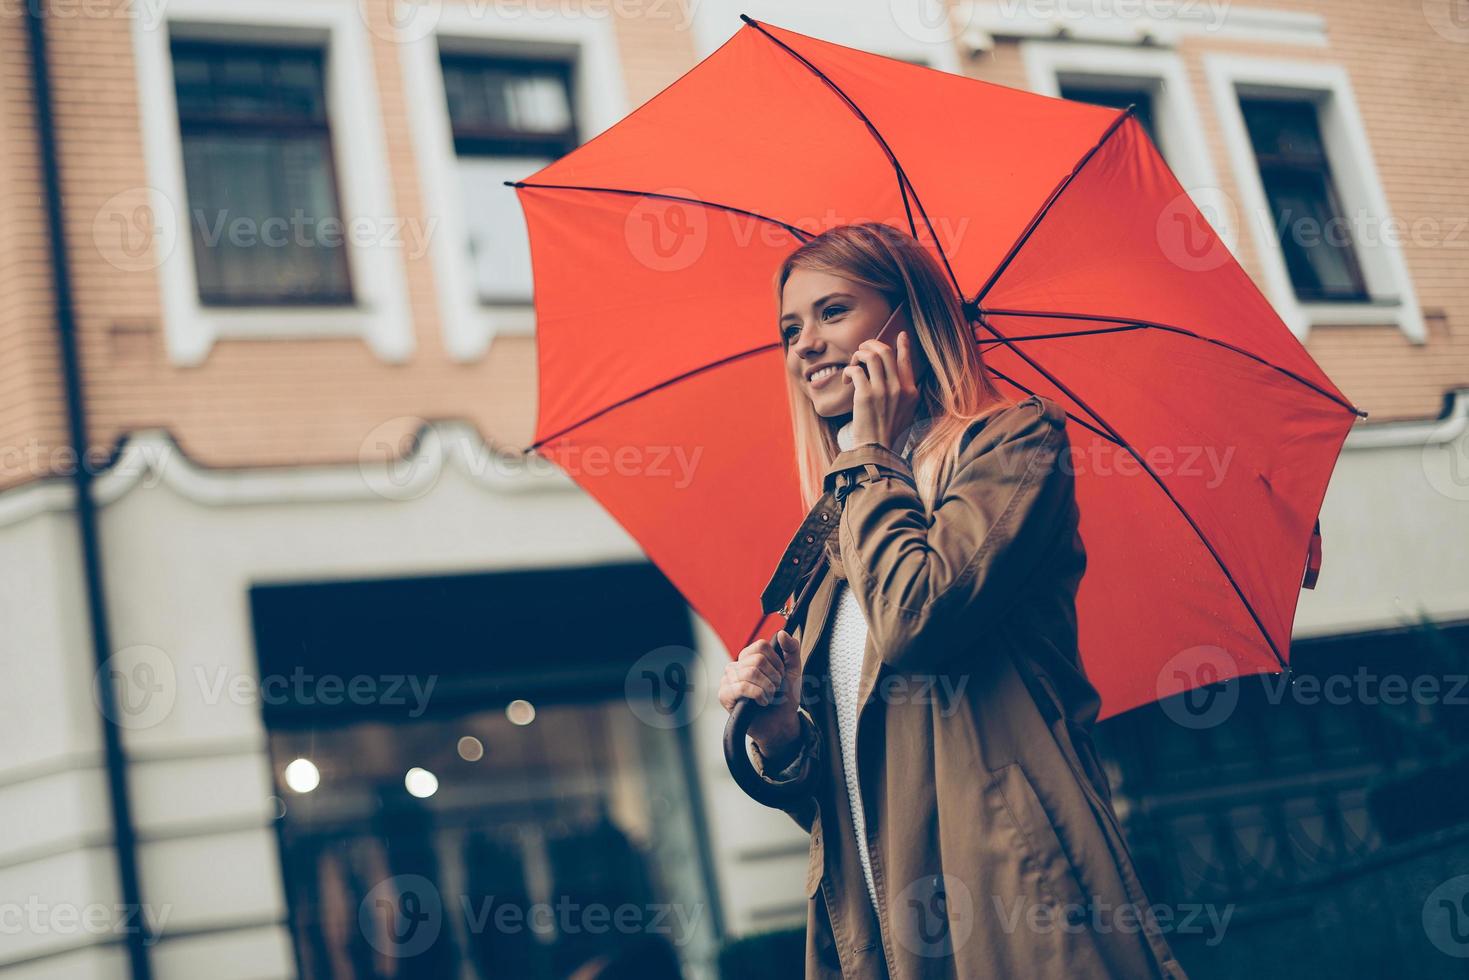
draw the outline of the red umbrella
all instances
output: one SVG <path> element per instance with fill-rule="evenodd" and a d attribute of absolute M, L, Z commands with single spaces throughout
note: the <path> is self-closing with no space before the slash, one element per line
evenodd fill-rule
<path fill-rule="evenodd" d="M 528 224 L 535 282 L 540 388 L 534 450 L 558 464 L 621 523 L 734 654 L 779 623 L 761 611 L 760 593 L 802 515 L 770 282 L 783 255 L 831 225 L 878 219 L 908 231 L 933 250 L 975 312 L 976 338 L 1003 391 L 1053 398 L 1068 412 L 1088 569 L 1078 595 L 1082 658 L 1103 699 L 1102 717 L 1217 679 L 1284 669 L 1302 580 L 1319 566 L 1318 511 L 1343 440 L 1358 415 L 1229 254 L 1131 114 L 983 82 L 852 49 L 743 17 L 745 25 L 708 57 L 615 126 L 525 180 L 514 183 Z"/>

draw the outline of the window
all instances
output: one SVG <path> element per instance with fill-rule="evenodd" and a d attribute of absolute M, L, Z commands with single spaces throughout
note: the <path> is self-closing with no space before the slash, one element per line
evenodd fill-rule
<path fill-rule="evenodd" d="M 346 304 L 352 301 L 346 242 L 334 170 L 321 49 L 306 47 L 274 47 L 175 40 L 172 53 L 190 230 L 200 303 L 207 305 Z"/>
<path fill-rule="evenodd" d="M 1236 250 L 1237 210 L 1222 192 L 1209 153 L 1185 65 L 1176 51 L 1114 44 L 1094 44 L 1027 38 L 1019 45 L 1029 87 L 1037 93 L 1117 108 L 1133 104 L 1135 118 L 1197 206 L 1230 250 Z"/>
<path fill-rule="evenodd" d="M 453 138 L 477 295 L 482 303 L 530 303 L 533 294 L 528 238 L 520 205 L 503 181 L 523 178 L 575 148 L 579 141 L 572 97 L 571 65 L 565 61 L 445 54 L 441 58 L 445 94 Z"/>
<path fill-rule="evenodd" d="M 690 727 L 703 705 L 689 607 L 667 579 L 647 562 L 332 582 L 257 583 L 248 596 L 260 673 L 261 708 L 276 785 L 276 825 L 301 979 L 366 978 L 564 978 L 606 956 L 629 976 L 711 976 L 719 930 Z"/>
<path fill-rule="evenodd" d="M 612 18 L 577 16 L 575 11 L 528 18 L 521 12 L 489 5 L 446 4 L 435 12 L 433 33 L 399 47 L 405 97 L 414 110 L 409 116 L 425 216 L 436 230 L 427 246 L 433 263 L 445 348 L 456 362 L 479 360 L 496 338 L 535 334 L 530 244 L 518 193 L 503 182 L 524 180 L 628 115 L 627 90 Z"/>
<path fill-rule="evenodd" d="M 1394 215 L 1375 163 L 1375 155 L 1345 67 L 1329 63 L 1208 53 L 1203 56 L 1205 74 L 1235 181 L 1240 213 L 1257 217 L 1244 222 L 1260 260 L 1261 288 L 1298 339 L 1305 340 L 1313 328 L 1396 325 L 1414 344 L 1427 341 L 1424 319 L 1402 245 L 1402 219 Z"/>
<path fill-rule="evenodd" d="M 1103 86 L 1079 81 L 1067 81 L 1063 79 L 1060 84 L 1060 93 L 1062 97 L 1091 104 L 1122 109 L 1135 104 L 1134 115 L 1155 145 L 1160 145 L 1156 129 L 1152 94 L 1150 90 L 1141 88 Z"/>
<path fill-rule="evenodd" d="M 1369 298 L 1350 234 L 1331 175 L 1314 102 L 1307 100 L 1286 100 L 1263 98 L 1240 98 L 1240 105 L 1289 276 L 1298 299 L 1309 301 L 1364 301 Z"/>

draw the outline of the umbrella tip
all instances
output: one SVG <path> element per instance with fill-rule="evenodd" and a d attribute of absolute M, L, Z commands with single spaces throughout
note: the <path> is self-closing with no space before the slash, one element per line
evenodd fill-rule
<path fill-rule="evenodd" d="M 739 16 L 742 21 L 753 26 L 756 23 L 748 14 L 742 13 Z"/>

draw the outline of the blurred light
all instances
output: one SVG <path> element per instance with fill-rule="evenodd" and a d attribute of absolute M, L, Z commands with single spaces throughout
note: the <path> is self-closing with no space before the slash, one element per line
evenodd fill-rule
<path fill-rule="evenodd" d="M 268 807 L 273 819 L 280 819 L 284 817 L 287 809 L 285 801 L 280 797 L 272 795 L 268 799 Z"/>
<path fill-rule="evenodd" d="M 507 717 L 514 724 L 520 726 L 528 725 L 534 720 L 536 713 L 534 706 L 528 700 L 518 699 L 509 703 L 506 708 Z"/>
<path fill-rule="evenodd" d="M 317 788 L 320 782 L 320 774 L 318 769 L 310 760 L 303 758 L 298 758 L 287 765 L 284 772 L 286 784 L 292 791 L 303 794 L 308 793 Z"/>
<path fill-rule="evenodd" d="M 419 767 L 414 767 L 409 769 L 405 775 L 404 783 L 407 790 L 410 794 L 418 798 L 428 798 L 437 792 L 439 785 L 437 777 L 431 772 Z"/>
<path fill-rule="evenodd" d="M 480 740 L 472 736 L 465 736 L 458 739 L 458 753 L 463 760 L 471 762 L 479 761 L 484 756 L 484 748 Z"/>

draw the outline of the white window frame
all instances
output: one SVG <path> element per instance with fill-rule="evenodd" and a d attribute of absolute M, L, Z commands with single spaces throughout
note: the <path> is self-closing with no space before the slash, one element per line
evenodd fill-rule
<path fill-rule="evenodd" d="M 1326 48 L 1326 19 L 1320 14 L 1216 2 L 1133 3 L 1097 4 L 1052 2 L 1039 4 L 999 3 L 994 0 L 958 0 L 952 4 L 951 18 L 967 51 L 991 51 L 996 38 L 1049 38 L 1130 45 L 1145 43 L 1173 46 L 1188 40 L 1223 40 Z"/>
<path fill-rule="evenodd" d="M 465 222 L 458 166 L 440 59 L 441 39 L 462 51 L 466 46 L 493 54 L 521 55 L 538 51 L 568 55 L 572 61 L 578 137 L 583 144 L 627 115 L 625 89 L 610 8 L 584 12 L 566 9 L 529 16 L 519 6 L 444 5 L 430 29 L 402 44 L 400 60 L 416 157 L 420 167 L 425 212 L 436 231 L 428 244 L 436 279 L 443 340 L 452 359 L 469 362 L 484 356 L 496 335 L 534 335 L 535 313 L 531 304 L 495 305 L 480 302 L 473 262 L 467 250 L 469 232 Z M 514 196 L 515 189 L 506 185 L 502 192 Z"/>
<path fill-rule="evenodd" d="M 1316 325 L 1396 325 L 1414 344 L 1426 343 L 1424 319 L 1403 251 L 1396 239 L 1402 232 L 1387 202 L 1347 71 L 1341 65 L 1206 53 L 1204 68 L 1246 220 L 1261 260 L 1264 289 L 1279 314 L 1302 341 Z M 1274 228 L 1274 223 L 1239 102 L 1241 93 L 1309 98 L 1317 103 L 1321 131 L 1338 198 L 1353 231 L 1353 244 L 1372 303 L 1306 302 L 1298 301 Z M 1355 232 L 1363 227 L 1375 230 L 1369 242 Z"/>
<path fill-rule="evenodd" d="M 1143 89 L 1150 92 L 1160 152 L 1193 201 L 1233 254 L 1238 255 L 1238 222 L 1218 181 L 1183 60 L 1172 50 L 1152 50 L 1129 46 L 1089 44 L 1029 39 L 1019 45 L 1029 87 L 1036 93 L 1060 98 L 1062 78 Z"/>
<path fill-rule="evenodd" d="M 308 338 L 358 336 L 385 362 L 407 361 L 415 347 L 403 251 L 405 237 L 391 191 L 370 41 L 356 4 L 321 0 L 257 0 L 249 4 L 229 4 L 211 0 L 168 0 L 157 19 L 133 18 L 133 43 L 138 78 L 144 154 L 153 203 L 163 208 L 155 244 L 162 297 L 165 341 L 172 363 L 197 366 L 221 338 Z M 326 94 L 336 180 L 347 247 L 353 302 L 350 306 L 271 305 L 236 307 L 205 306 L 199 298 L 170 44 L 174 37 L 251 43 L 320 43 L 326 54 Z M 359 235 L 352 224 L 371 231 Z"/>

